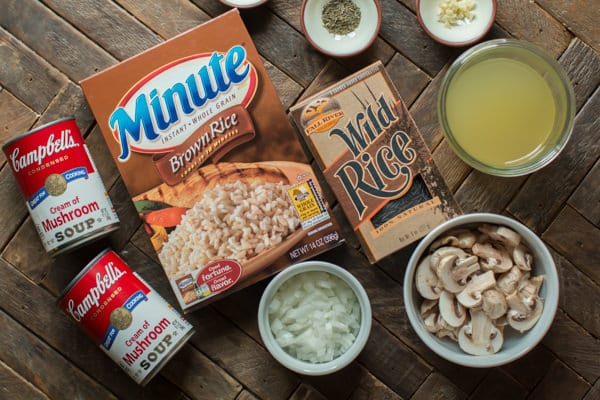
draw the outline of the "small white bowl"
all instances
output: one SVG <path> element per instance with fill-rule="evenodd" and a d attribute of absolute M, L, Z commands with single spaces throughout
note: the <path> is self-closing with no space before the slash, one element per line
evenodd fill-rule
<path fill-rule="evenodd" d="M 370 302 L 364 289 L 357 279 L 350 273 L 337 265 L 320 261 L 305 261 L 291 266 L 285 269 L 273 278 L 266 288 L 260 300 L 258 312 L 258 324 L 261 337 L 267 349 L 277 361 L 290 370 L 301 374 L 314 376 L 330 374 L 344 368 L 354 360 L 364 348 L 370 333 L 372 318 Z M 347 351 L 332 361 L 320 363 L 307 362 L 293 357 L 280 347 L 274 336 L 270 326 L 268 309 L 273 298 L 283 283 L 294 276 L 311 271 L 320 271 L 329 273 L 341 279 L 352 289 L 358 300 L 361 314 L 360 319 L 360 327 L 355 340 Z"/>
<path fill-rule="evenodd" d="M 416 0 L 416 6 L 418 21 L 426 33 L 434 40 L 445 45 L 455 47 L 461 47 L 470 45 L 482 39 L 490 30 L 494 22 L 496 14 L 496 0 L 477 0 L 475 9 L 473 11 L 475 15 L 473 21 L 460 21 L 455 25 L 448 27 L 438 20 L 439 6 L 442 0 Z"/>
<path fill-rule="evenodd" d="M 474 213 L 460 216 L 447 221 L 437 227 L 424 237 L 412 254 L 405 273 L 403 297 L 406 311 L 412 326 L 420 338 L 432 351 L 449 361 L 463 366 L 485 368 L 503 365 L 511 362 L 525 355 L 541 341 L 549 329 L 554 319 L 558 307 L 559 291 L 559 281 L 555 263 L 551 255 L 541 239 L 526 226 L 515 220 L 501 215 L 485 213 Z M 435 335 L 426 330 L 420 312 L 420 306 L 422 299 L 415 288 L 414 280 L 417 267 L 419 262 L 432 243 L 445 232 L 457 228 L 473 228 L 484 223 L 502 225 L 512 229 L 521 235 L 522 241 L 530 250 L 533 258 L 532 276 L 545 275 L 539 294 L 545 304 L 540 318 L 532 328 L 522 334 L 509 327 L 504 328 L 504 344 L 497 353 L 489 355 L 471 355 L 464 352 L 455 341 L 447 338 L 440 339 Z"/>
<path fill-rule="evenodd" d="M 361 18 L 357 28 L 353 31 L 347 34 L 340 35 L 329 32 L 322 23 L 322 10 L 329 0 L 304 0 L 301 9 L 301 28 L 307 40 L 319 51 L 325 54 L 335 57 L 349 57 L 360 53 L 370 47 L 378 35 L 381 24 L 381 8 L 378 0 L 352 0 L 359 8 L 361 12 Z"/>
<path fill-rule="evenodd" d="M 226 5 L 231 7 L 244 8 L 252 8 L 260 5 L 266 2 L 268 0 L 220 0 L 221 2 L 222 3 Z"/>

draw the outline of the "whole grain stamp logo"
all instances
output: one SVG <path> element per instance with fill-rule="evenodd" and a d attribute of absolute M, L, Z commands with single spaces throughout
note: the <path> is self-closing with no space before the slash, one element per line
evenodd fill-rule
<path fill-rule="evenodd" d="M 257 91 L 258 81 L 257 72 L 247 57 L 244 46 L 233 46 L 227 51 L 195 55 L 172 62 L 146 76 L 124 96 L 110 116 L 109 124 L 115 139 L 120 145 L 119 162 L 127 163 L 133 153 L 147 154 L 162 180 L 161 184 L 137 195 L 133 199 L 167 275 L 184 303 L 190 304 L 225 291 L 240 280 L 251 278 L 304 238 L 306 224 L 317 223 L 326 212 L 323 204 L 315 200 L 314 188 L 307 183 L 296 184 L 298 177 L 307 176 L 312 172 L 308 164 L 284 161 L 238 162 L 220 162 L 221 158 L 237 147 L 252 140 L 256 134 L 252 116 L 247 109 Z M 306 198 L 292 201 L 291 196 L 294 187 L 306 193 Z M 304 214 L 300 216 L 300 204 Z"/>

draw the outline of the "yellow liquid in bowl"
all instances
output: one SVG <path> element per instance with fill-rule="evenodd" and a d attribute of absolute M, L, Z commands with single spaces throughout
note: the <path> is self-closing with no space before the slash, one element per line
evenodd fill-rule
<path fill-rule="evenodd" d="M 497 168 L 507 168 L 520 166 L 531 162 L 545 153 L 555 123 L 556 107 L 550 87 L 540 74 L 528 65 L 512 59 L 504 58 L 486 59 L 469 67 L 455 76 L 448 89 L 446 103 L 446 115 L 449 127 L 457 144 L 473 158 L 486 165 Z"/>

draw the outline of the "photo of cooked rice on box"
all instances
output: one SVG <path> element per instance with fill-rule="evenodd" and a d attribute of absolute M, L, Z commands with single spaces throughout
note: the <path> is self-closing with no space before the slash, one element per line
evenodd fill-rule
<path fill-rule="evenodd" d="M 342 236 L 311 167 L 237 10 L 233 10 L 82 81 L 81 86 L 164 270 L 182 309 L 188 311 L 263 279 L 295 262 L 314 256 L 343 242 Z"/>

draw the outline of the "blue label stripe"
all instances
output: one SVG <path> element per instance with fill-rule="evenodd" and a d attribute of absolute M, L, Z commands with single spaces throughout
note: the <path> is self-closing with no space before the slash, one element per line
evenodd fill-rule
<path fill-rule="evenodd" d="M 125 303 L 123 308 L 131 312 L 140 304 L 147 299 L 146 295 L 140 290 L 129 297 Z M 102 341 L 102 345 L 105 349 L 110 350 L 116 338 L 118 333 L 118 329 L 111 325 L 110 325 Z"/>
<path fill-rule="evenodd" d="M 42 187 L 32 196 L 27 200 L 30 208 L 33 209 L 39 205 L 42 201 L 46 199 L 49 195 L 45 187 Z"/>

